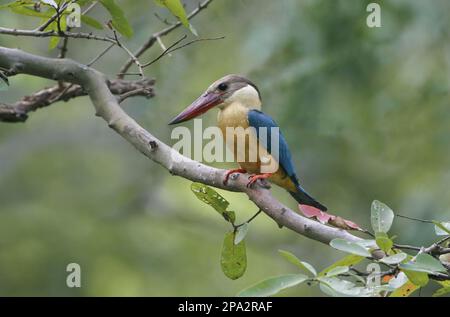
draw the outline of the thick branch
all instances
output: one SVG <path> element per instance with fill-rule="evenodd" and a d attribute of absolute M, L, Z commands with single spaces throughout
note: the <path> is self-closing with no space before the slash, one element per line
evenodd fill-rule
<path fill-rule="evenodd" d="M 143 128 L 123 111 L 119 105 L 117 99 L 110 91 L 107 80 L 103 74 L 91 68 L 68 59 L 52 59 L 29 54 L 19 50 L 0 47 L 0 67 L 13 70 L 17 73 L 27 74 L 45 78 L 70 82 L 82 86 L 89 96 L 96 110 L 96 114 L 104 119 L 108 125 L 147 157 L 164 167 L 171 173 L 190 180 L 231 191 L 243 192 L 264 212 L 279 224 L 307 237 L 328 244 L 333 238 L 343 238 L 353 242 L 361 239 L 343 230 L 327 226 L 301 216 L 276 200 L 268 189 L 259 187 L 254 189 L 246 187 L 246 179 L 242 177 L 230 181 L 228 185 L 222 184 L 226 171 L 207 166 L 183 156 L 158 139 Z"/>
<path fill-rule="evenodd" d="M 68 84 L 61 87 L 58 85 L 48 88 L 43 89 L 30 95 L 25 97 L 11 105 L 1 104 L 0 102 L 0 121 L 9 122 L 22 122 L 26 121 L 28 117 L 28 113 L 50 105 L 59 101 L 67 101 L 74 98 L 87 95 L 87 93 L 79 84 Z M 154 96 L 153 86 L 155 81 L 152 79 L 146 79 L 131 81 L 117 79 L 108 83 L 111 93 L 115 95 L 119 95 L 120 100 L 124 100 L 124 96 L 143 96 L 149 98 Z"/>

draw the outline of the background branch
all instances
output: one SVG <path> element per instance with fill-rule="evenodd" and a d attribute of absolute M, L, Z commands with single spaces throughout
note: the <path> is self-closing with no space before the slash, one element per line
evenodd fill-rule
<path fill-rule="evenodd" d="M 28 117 L 28 113 L 50 105 L 59 101 L 67 101 L 74 98 L 87 95 L 87 93 L 79 84 L 67 84 L 62 87 L 58 85 L 40 90 L 29 96 L 25 96 L 20 100 L 10 105 L 0 103 L 0 121 L 7 122 L 22 122 L 26 121 Z M 126 80 L 119 79 L 108 82 L 108 83 L 111 94 L 123 96 L 130 93 L 134 96 L 143 96 L 149 98 L 154 96 L 154 90 L 153 88 L 155 81 L 154 79 L 146 79 L 130 81 Z"/>
<path fill-rule="evenodd" d="M 177 21 L 176 23 L 158 32 L 151 35 L 148 39 L 133 55 L 138 58 L 154 45 L 157 40 L 162 37 L 167 35 L 182 25 L 181 21 Z M 194 17 L 208 6 L 213 0 L 206 0 L 199 4 L 197 8 L 195 9 L 187 16 L 188 20 L 192 19 Z M 119 70 L 119 78 L 123 78 L 123 77 L 128 71 L 134 62 L 132 58 L 129 58 Z"/>

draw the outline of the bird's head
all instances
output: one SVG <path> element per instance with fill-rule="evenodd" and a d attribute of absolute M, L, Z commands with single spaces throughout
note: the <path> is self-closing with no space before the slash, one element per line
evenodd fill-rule
<path fill-rule="evenodd" d="M 236 102 L 237 102 L 251 109 L 260 109 L 261 103 L 261 99 L 259 91 L 255 84 L 246 78 L 238 75 L 228 75 L 211 84 L 206 91 L 189 106 L 169 122 L 169 124 L 175 124 L 190 120 L 202 114 L 215 107 L 222 109 Z"/>

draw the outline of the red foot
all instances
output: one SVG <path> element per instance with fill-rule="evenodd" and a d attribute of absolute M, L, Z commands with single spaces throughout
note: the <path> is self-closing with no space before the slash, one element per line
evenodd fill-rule
<path fill-rule="evenodd" d="M 232 169 L 227 171 L 224 178 L 223 183 L 225 185 L 227 185 L 227 183 L 231 174 L 236 173 L 244 173 L 248 172 L 244 169 L 240 168 L 238 169 Z"/>
<path fill-rule="evenodd" d="M 249 187 L 253 185 L 258 179 L 266 179 L 274 174 L 272 173 L 265 173 L 261 174 L 252 175 L 248 178 L 251 180 L 247 183 L 247 187 Z"/>

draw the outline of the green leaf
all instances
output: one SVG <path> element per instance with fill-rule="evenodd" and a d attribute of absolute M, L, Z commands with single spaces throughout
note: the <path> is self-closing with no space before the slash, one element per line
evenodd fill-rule
<path fill-rule="evenodd" d="M 234 232 L 231 231 L 226 234 L 223 244 L 221 256 L 221 267 L 224 274 L 229 278 L 233 280 L 237 279 L 242 276 L 245 272 L 247 264 L 246 253 L 245 241 L 241 241 L 239 244 L 235 245 L 234 242 Z"/>
<path fill-rule="evenodd" d="M 435 225 L 435 231 L 436 235 L 442 236 L 443 235 L 450 235 L 450 222 L 441 222 L 433 221 L 433 222 Z"/>
<path fill-rule="evenodd" d="M 326 277 L 331 277 L 346 273 L 349 271 L 349 267 L 347 266 L 338 266 L 330 270 L 326 273 Z"/>
<path fill-rule="evenodd" d="M 245 223 L 243 224 L 237 228 L 235 235 L 234 242 L 236 245 L 243 241 L 247 233 L 249 228 L 249 224 L 247 223 Z"/>
<path fill-rule="evenodd" d="M 301 269 L 316 276 L 317 276 L 317 273 L 314 267 L 310 264 L 306 262 L 301 261 L 293 254 L 287 251 L 283 250 L 278 250 L 281 255 L 282 256 L 291 263 L 295 265 Z"/>
<path fill-rule="evenodd" d="M 337 261 L 333 264 L 326 268 L 317 275 L 320 276 L 325 276 L 327 272 L 328 272 L 336 267 L 341 266 L 350 266 L 355 265 L 362 261 L 364 258 L 363 256 L 355 255 L 351 254 Z"/>
<path fill-rule="evenodd" d="M 133 30 L 120 6 L 117 5 L 114 0 L 100 0 L 100 2 L 106 9 L 110 14 L 112 18 L 112 24 L 115 29 L 121 34 L 129 38 L 133 36 Z"/>
<path fill-rule="evenodd" d="M 382 232 L 387 233 L 391 227 L 393 222 L 394 216 L 393 212 L 388 206 L 383 203 L 379 201 L 375 200 L 372 204 L 371 209 L 371 221 L 372 227 L 375 233 Z"/>
<path fill-rule="evenodd" d="M 350 242 L 350 241 L 344 239 L 336 238 L 331 241 L 330 244 L 333 248 L 349 253 L 366 257 L 370 257 L 371 255 L 368 250 L 354 242 Z"/>
<path fill-rule="evenodd" d="M 428 254 L 422 253 L 416 256 L 414 263 L 413 261 L 405 263 L 399 265 L 400 269 L 405 270 L 417 272 L 422 272 L 430 274 L 441 272 L 445 273 L 446 271 L 445 267 L 441 264 L 439 260 L 436 259 Z"/>
<path fill-rule="evenodd" d="M 399 263 L 403 261 L 407 258 L 407 254 L 402 252 L 401 252 L 394 255 L 385 257 L 381 259 L 380 258 L 380 262 L 391 265 L 394 265 Z"/>
<path fill-rule="evenodd" d="M 434 292 L 432 296 L 435 297 L 437 297 L 445 295 L 450 293 L 450 287 L 444 287 L 439 289 L 435 292 Z"/>
<path fill-rule="evenodd" d="M 102 23 L 91 17 L 90 16 L 82 15 L 81 18 L 81 20 L 83 23 L 92 27 L 100 30 L 104 28 L 103 27 Z"/>
<path fill-rule="evenodd" d="M 237 296 L 244 297 L 263 297 L 270 296 L 276 294 L 282 290 L 291 287 L 295 286 L 309 279 L 307 276 L 302 274 L 288 274 L 286 275 L 282 275 L 269 278 L 258 283 L 240 292 Z"/>
<path fill-rule="evenodd" d="M 383 232 L 377 232 L 376 235 L 376 243 L 380 249 L 387 253 L 390 251 L 393 245 L 393 241 L 389 238 L 387 234 Z"/>
<path fill-rule="evenodd" d="M 20 1 L 13 1 L 9 3 L 1 5 L 0 4 L 0 9 L 3 9 L 16 7 L 27 6 L 27 5 L 34 6 L 34 2 L 31 0 L 22 0 Z"/>
<path fill-rule="evenodd" d="M 55 36 L 50 38 L 48 49 L 51 50 L 55 49 L 58 45 L 61 39 L 62 38 L 58 37 Z M 57 32 L 58 30 L 57 22 L 55 21 L 50 24 L 48 28 L 49 29 L 54 31 Z M 65 19 L 61 19 L 60 22 L 60 26 L 62 31 L 65 31 L 67 28 L 66 21 Z"/>
<path fill-rule="evenodd" d="M 13 12 L 17 14 L 34 17 L 47 18 L 49 18 L 53 15 L 49 12 L 40 12 L 33 9 L 35 8 L 31 7 L 32 8 L 25 6 L 11 6 L 10 9 Z"/>
<path fill-rule="evenodd" d="M 402 269 L 402 270 L 413 284 L 417 286 L 423 287 L 427 285 L 429 281 L 429 278 L 427 273 Z"/>
<path fill-rule="evenodd" d="M 235 213 L 232 211 L 228 211 L 229 202 L 216 191 L 208 186 L 203 184 L 195 182 L 191 184 L 191 188 L 192 192 L 196 195 L 196 197 L 205 203 L 210 205 L 229 222 L 234 224 L 235 220 Z"/>
<path fill-rule="evenodd" d="M 195 35 L 197 36 L 198 35 L 196 31 L 193 27 L 189 22 L 184 8 L 180 0 L 155 0 L 156 3 L 167 8 L 173 15 L 179 19 L 179 21 Z"/>

